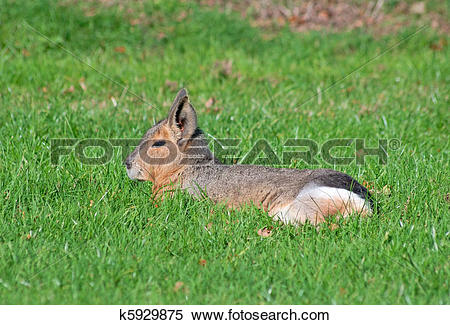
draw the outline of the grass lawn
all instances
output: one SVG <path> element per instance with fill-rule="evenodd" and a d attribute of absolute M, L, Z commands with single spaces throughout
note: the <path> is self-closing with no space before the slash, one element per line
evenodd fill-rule
<path fill-rule="evenodd" d="M 374 36 L 368 31 L 295 33 L 286 28 L 274 32 L 256 28 L 236 13 L 224 12 L 197 4 L 162 1 L 106 6 L 70 1 L 22 1 L 0 0 L 0 259 L 0 303 L 7 304 L 449 304 L 449 72 L 447 38 L 428 27 L 386 52 L 382 52 L 417 30 L 410 26 L 390 35 Z M 50 162 L 50 141 L 55 138 L 140 138 L 155 121 L 164 118 L 177 89 L 186 86 L 199 116 L 199 126 L 214 138 L 241 138 L 240 151 L 245 154 L 258 139 L 267 139 L 278 152 L 288 138 L 309 138 L 319 143 L 336 138 L 364 138 L 367 146 L 376 146 L 379 139 L 400 139 L 401 145 L 398 150 L 388 149 L 388 164 L 380 164 L 375 156 L 366 158 L 365 164 L 331 166 L 320 158 L 316 166 L 294 160 L 289 168 L 336 168 L 369 185 L 382 210 L 370 219 L 352 218 L 338 227 L 282 226 L 253 206 L 236 212 L 206 201 L 197 201 L 182 192 L 160 203 L 151 201 L 151 183 L 129 181 L 118 149 L 109 163 L 98 166 L 81 164 L 74 153 L 62 158 L 56 166 Z M 256 232 L 263 227 L 273 227 L 272 237 L 262 237 Z"/>

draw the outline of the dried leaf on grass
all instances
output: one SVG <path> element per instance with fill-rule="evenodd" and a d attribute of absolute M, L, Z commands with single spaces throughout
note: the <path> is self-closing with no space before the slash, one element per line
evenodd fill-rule
<path fill-rule="evenodd" d="M 169 88 L 169 90 L 174 91 L 178 90 L 179 87 L 177 82 L 176 81 L 166 80 L 165 82 L 165 86 Z"/>
<path fill-rule="evenodd" d="M 123 46 L 119 46 L 114 49 L 116 51 L 114 52 L 120 53 L 124 53 L 126 52 L 126 48 Z"/>
<path fill-rule="evenodd" d="M 178 292 L 184 285 L 184 282 L 180 281 L 177 281 L 174 286 L 173 289 L 174 292 Z"/>
<path fill-rule="evenodd" d="M 70 87 L 63 90 L 63 94 L 72 93 L 74 92 L 75 88 L 72 84 Z"/>
<path fill-rule="evenodd" d="M 210 108 L 215 104 L 216 100 L 214 97 L 210 97 L 205 103 L 205 107 L 208 108 Z"/>
<path fill-rule="evenodd" d="M 87 90 L 87 87 L 84 81 L 86 80 L 83 78 L 82 77 L 79 81 L 79 84 L 81 88 L 84 92 Z"/>
<path fill-rule="evenodd" d="M 225 77 L 229 77 L 232 73 L 232 67 L 233 63 L 232 60 L 224 60 L 220 61 L 216 61 L 214 65 L 215 68 L 217 72 L 221 75 Z"/>
<path fill-rule="evenodd" d="M 273 227 L 265 227 L 263 228 L 258 230 L 257 232 L 259 236 L 264 237 L 268 237 L 272 236 L 273 232 Z"/>
<path fill-rule="evenodd" d="M 425 2 L 421 1 L 423 2 L 417 2 L 411 5 L 410 10 L 409 8 L 410 13 L 415 14 L 421 14 L 425 13 Z"/>

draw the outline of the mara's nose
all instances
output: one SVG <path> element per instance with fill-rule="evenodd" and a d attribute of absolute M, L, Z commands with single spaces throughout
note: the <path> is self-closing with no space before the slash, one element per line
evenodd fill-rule
<path fill-rule="evenodd" d="M 128 159 L 125 161 L 125 164 L 128 170 L 129 169 L 133 166 L 132 165 L 131 161 L 128 160 Z"/>

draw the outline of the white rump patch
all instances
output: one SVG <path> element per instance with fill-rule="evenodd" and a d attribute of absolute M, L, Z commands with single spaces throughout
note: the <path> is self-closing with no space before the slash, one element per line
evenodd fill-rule
<path fill-rule="evenodd" d="M 311 199 L 312 198 L 318 199 L 320 198 L 331 199 L 337 202 L 342 201 L 346 201 L 351 202 L 354 206 L 358 207 L 362 210 L 365 205 L 366 205 L 366 201 L 357 194 L 348 190 L 340 188 L 329 187 L 323 186 L 319 186 L 321 187 L 317 187 L 310 189 L 303 189 L 298 195 L 296 199 L 301 201 L 305 198 Z"/>
<path fill-rule="evenodd" d="M 311 223 L 316 224 L 322 221 L 324 217 L 335 214 L 345 217 L 352 213 L 370 214 L 371 210 L 367 201 L 355 193 L 344 189 L 324 186 L 317 187 L 312 184 L 300 191 L 295 200 L 277 212 L 275 218 L 286 223 L 302 224 L 309 220 Z"/>

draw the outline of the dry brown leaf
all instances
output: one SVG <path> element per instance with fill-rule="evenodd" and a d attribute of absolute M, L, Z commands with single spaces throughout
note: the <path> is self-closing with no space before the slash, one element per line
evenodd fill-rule
<path fill-rule="evenodd" d="M 179 87 L 178 88 L 178 83 L 175 81 L 166 80 L 165 82 L 165 86 L 169 88 L 172 91 L 176 91 Z"/>
<path fill-rule="evenodd" d="M 107 107 L 107 102 L 104 100 L 102 101 L 98 104 L 98 107 L 101 109 L 103 109 Z"/>
<path fill-rule="evenodd" d="M 96 9 L 95 8 L 91 8 L 87 10 L 84 13 L 86 17 L 92 17 L 96 15 L 97 13 Z"/>
<path fill-rule="evenodd" d="M 364 180 L 362 181 L 362 185 L 368 189 L 369 191 L 373 191 L 374 190 L 374 186 L 373 183 L 370 183 Z"/>
<path fill-rule="evenodd" d="M 173 289 L 174 292 L 178 292 L 184 285 L 185 284 L 181 281 L 177 281 L 174 286 Z"/>
<path fill-rule="evenodd" d="M 137 25 L 141 23 L 141 19 L 137 18 L 133 19 L 131 19 L 130 22 L 131 25 L 133 26 Z"/>
<path fill-rule="evenodd" d="M 272 231 L 273 227 L 267 228 L 269 227 L 265 227 L 263 228 L 258 230 L 258 232 L 257 232 L 259 236 L 264 237 L 270 237 L 273 233 Z"/>
<path fill-rule="evenodd" d="M 425 13 L 425 2 L 421 1 L 422 2 L 417 2 L 411 5 L 410 10 L 409 8 L 410 13 L 415 14 L 421 14 Z"/>
<path fill-rule="evenodd" d="M 25 49 L 22 49 L 22 55 L 25 57 L 29 57 L 31 55 L 29 51 Z"/>
<path fill-rule="evenodd" d="M 230 76 L 232 73 L 232 64 L 233 64 L 232 60 L 224 60 L 222 61 L 216 61 L 215 64 L 215 68 L 218 69 L 219 74 L 220 74 L 226 77 Z"/>
<path fill-rule="evenodd" d="M 182 11 L 179 15 L 176 20 L 179 22 L 183 20 L 187 17 L 187 13 L 186 11 Z"/>
<path fill-rule="evenodd" d="M 318 18 L 324 20 L 329 20 L 330 16 L 330 13 L 326 10 L 321 10 L 318 14 Z"/>
<path fill-rule="evenodd" d="M 209 98 L 205 103 L 205 106 L 206 108 L 210 108 L 214 105 L 216 101 L 214 97 Z"/>
<path fill-rule="evenodd" d="M 447 41 L 443 38 L 439 40 L 439 42 L 432 43 L 430 46 L 430 48 L 434 51 L 440 51 L 447 45 Z"/>
<path fill-rule="evenodd" d="M 82 78 L 79 82 L 79 84 L 83 91 L 86 91 L 87 89 L 87 87 L 85 83 L 84 82 L 84 78 Z"/>
<path fill-rule="evenodd" d="M 116 53 L 117 52 L 120 53 L 124 53 L 126 52 L 126 48 L 123 46 L 119 46 L 114 49 Z"/>
<path fill-rule="evenodd" d="M 70 87 L 64 90 L 63 89 L 63 94 L 72 93 L 74 92 L 75 88 L 72 84 Z"/>

